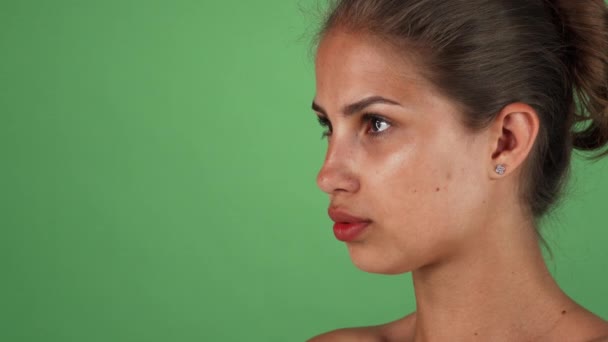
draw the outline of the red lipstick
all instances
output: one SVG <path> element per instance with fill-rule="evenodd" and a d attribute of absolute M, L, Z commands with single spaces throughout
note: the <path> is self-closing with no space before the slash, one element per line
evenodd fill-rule
<path fill-rule="evenodd" d="M 333 227 L 334 234 L 337 239 L 344 242 L 354 241 L 369 225 L 372 221 L 366 219 L 357 217 L 339 209 L 333 207 L 329 207 L 328 212 L 329 216 L 335 223 Z"/>

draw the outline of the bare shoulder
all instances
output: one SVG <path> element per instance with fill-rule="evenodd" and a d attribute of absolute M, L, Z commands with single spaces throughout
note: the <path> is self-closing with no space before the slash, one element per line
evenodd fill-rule
<path fill-rule="evenodd" d="M 596 316 L 594 317 L 598 320 L 597 321 L 595 325 L 594 331 L 596 331 L 595 336 L 592 340 L 588 341 L 591 342 L 608 342 L 608 321 L 602 319 Z"/>
<path fill-rule="evenodd" d="M 344 328 L 335 330 L 319 335 L 307 340 L 307 342 L 339 342 L 343 341 L 346 342 L 350 341 L 357 342 L 382 342 L 384 341 L 378 331 L 372 327 L 358 327 L 356 328 Z"/>
<path fill-rule="evenodd" d="M 608 321 L 605 320 L 580 306 L 576 309 L 567 313 L 567 317 L 559 327 L 555 331 L 555 337 L 559 336 L 563 337 L 568 336 L 587 342 L 608 342 Z"/>
<path fill-rule="evenodd" d="M 608 335 L 602 337 L 595 339 L 594 339 L 588 342 L 608 342 Z"/>
<path fill-rule="evenodd" d="M 311 338 L 307 342 L 368 342 L 410 341 L 413 336 L 413 329 L 415 321 L 415 312 L 402 318 L 382 325 L 339 329 L 328 332 Z"/>
<path fill-rule="evenodd" d="M 581 316 L 579 323 L 579 327 L 586 329 L 589 333 L 590 338 L 588 342 L 608 342 L 608 321 L 605 320 L 586 310 L 584 312 Z"/>
<path fill-rule="evenodd" d="M 378 328 L 386 338 L 386 341 L 399 341 L 408 342 L 414 340 L 414 335 L 416 319 L 416 311 L 404 317 L 399 319 L 380 326 Z"/>

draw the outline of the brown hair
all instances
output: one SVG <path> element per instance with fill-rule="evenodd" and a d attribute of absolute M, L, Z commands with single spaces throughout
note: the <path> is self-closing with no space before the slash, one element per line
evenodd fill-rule
<path fill-rule="evenodd" d="M 559 198 L 569 173 L 572 148 L 584 151 L 598 151 L 589 158 L 596 159 L 608 154 L 604 149 L 608 141 L 608 11 L 603 0 L 391 0 L 338 0 L 333 2 L 318 36 L 319 39 L 330 30 L 337 29 L 372 35 L 390 43 L 410 57 L 416 57 L 410 50 L 425 57 L 415 59 L 421 63 L 423 73 L 437 89 L 462 107 L 464 125 L 472 130 L 482 129 L 492 122 L 501 109 L 512 102 L 523 102 L 534 108 L 539 116 L 540 128 L 534 147 L 524 166 L 520 195 L 535 219 L 543 216 Z"/>

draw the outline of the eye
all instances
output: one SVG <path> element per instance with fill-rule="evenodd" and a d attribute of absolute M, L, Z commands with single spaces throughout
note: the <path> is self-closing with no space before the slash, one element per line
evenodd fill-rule
<path fill-rule="evenodd" d="M 367 114 L 364 116 L 364 120 L 368 122 L 369 126 L 369 130 L 368 131 L 372 134 L 379 134 L 387 130 L 387 129 L 391 127 L 391 123 L 387 120 L 377 115 L 373 114 Z"/>
<path fill-rule="evenodd" d="M 318 121 L 321 126 L 326 128 L 327 129 L 323 132 L 321 137 L 322 139 L 331 135 L 332 130 L 331 123 L 328 118 L 325 117 L 320 115 L 317 115 L 317 117 Z"/>

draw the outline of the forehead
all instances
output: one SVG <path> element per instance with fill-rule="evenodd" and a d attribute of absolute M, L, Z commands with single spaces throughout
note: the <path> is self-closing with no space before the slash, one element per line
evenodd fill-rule
<path fill-rule="evenodd" d="M 405 100 L 414 100 L 424 93 L 432 92 L 432 88 L 419 71 L 420 69 L 413 60 L 404 53 L 400 53 L 393 47 L 387 43 L 368 35 L 337 31 L 333 31 L 326 34 L 320 42 L 315 62 L 316 71 L 317 95 L 319 101 L 346 102 L 355 100 L 364 96 L 375 95 L 382 95 Z"/>

